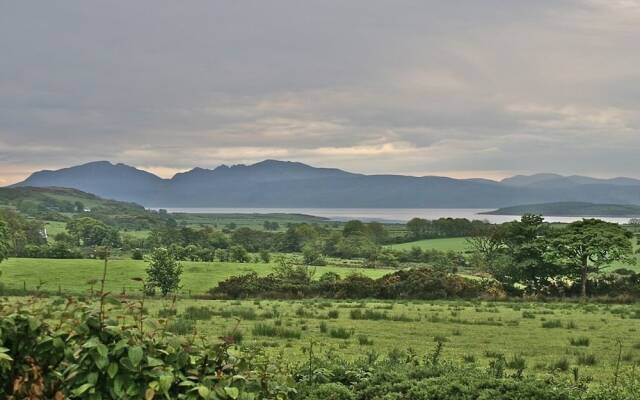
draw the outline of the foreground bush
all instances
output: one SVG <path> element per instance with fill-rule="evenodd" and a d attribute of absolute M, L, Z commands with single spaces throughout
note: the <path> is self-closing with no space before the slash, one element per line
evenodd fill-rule
<path fill-rule="evenodd" d="M 144 320 L 143 313 L 137 313 L 135 304 L 128 305 L 133 316 L 127 319 L 111 320 L 106 316 L 104 303 L 97 309 L 88 304 L 72 301 L 54 305 L 39 301 L 24 303 L 0 303 L 0 399 L 152 399 L 156 398 L 175 399 L 229 399 L 286 398 L 293 392 L 291 388 L 278 382 L 277 378 L 286 379 L 286 375 L 265 380 L 252 369 L 252 359 L 232 355 L 230 339 L 212 344 L 195 337 L 183 338 L 169 333 L 159 324 Z"/>

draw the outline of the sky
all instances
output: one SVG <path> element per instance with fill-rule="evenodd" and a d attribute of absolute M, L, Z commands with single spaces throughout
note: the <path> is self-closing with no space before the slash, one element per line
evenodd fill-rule
<path fill-rule="evenodd" d="M 0 0 L 0 186 L 22 180 L 34 170 L 59 168 L 96 160 L 123 162 L 167 177 L 196 166 L 210 168 L 222 164 L 251 163 L 266 159 L 291 160 L 357 172 L 499 178 L 511 175 L 548 172 L 606 177 L 621 176 L 640 177 L 640 0 L 441 0 L 251 0 L 21 1 Z"/>

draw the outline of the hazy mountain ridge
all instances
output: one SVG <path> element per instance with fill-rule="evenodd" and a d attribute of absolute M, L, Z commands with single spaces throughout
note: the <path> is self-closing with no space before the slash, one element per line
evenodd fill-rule
<path fill-rule="evenodd" d="M 139 203 L 149 207 L 321 207 L 344 208 L 418 208 L 425 207 L 494 208 L 536 203 L 590 201 L 600 203 L 640 204 L 640 180 L 628 178 L 603 179 L 575 176 L 565 177 L 554 174 L 541 174 L 529 176 L 515 176 L 499 182 L 486 179 L 458 179 L 435 176 L 370 175 L 358 174 L 332 168 L 317 168 L 297 162 L 267 160 L 251 165 L 220 166 L 214 169 L 195 168 L 166 179 L 130 166 L 101 161 L 54 171 L 39 171 L 14 186 L 69 187 L 92 193 L 102 197 Z"/>

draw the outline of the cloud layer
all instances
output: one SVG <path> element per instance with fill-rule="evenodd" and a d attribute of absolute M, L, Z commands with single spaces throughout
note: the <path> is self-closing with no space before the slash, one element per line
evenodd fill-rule
<path fill-rule="evenodd" d="M 79 0 L 40 2 L 27 0 L 0 4 L 0 184 L 16 181 L 35 169 L 60 167 L 98 159 L 124 162 L 166 175 L 195 166 L 212 167 L 222 163 L 252 162 L 268 158 L 288 159 L 370 173 L 439 174 L 494 177 L 541 171 L 609 176 L 620 175 L 640 177 L 640 54 L 637 42 L 640 35 L 640 0 L 471 1 L 295 0 L 213 2 L 205 0 L 174 1 L 164 0 L 86 2 Z"/>

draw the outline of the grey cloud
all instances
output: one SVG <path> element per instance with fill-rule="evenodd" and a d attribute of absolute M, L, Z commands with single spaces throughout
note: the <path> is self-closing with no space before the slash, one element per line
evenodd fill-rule
<path fill-rule="evenodd" d="M 27 0 L 0 4 L 0 166 L 4 181 L 15 180 L 36 168 L 59 167 L 100 158 L 169 171 L 225 163 L 258 161 L 263 158 L 283 158 L 368 172 L 482 174 L 488 171 L 498 175 L 543 171 L 640 176 L 640 165 L 634 162 L 640 143 L 640 54 L 636 50 L 640 29 L 640 1 L 571 0 L 517 1 L 386 1 L 382 0 L 240 1 L 79 1 L 39 2 Z"/>

